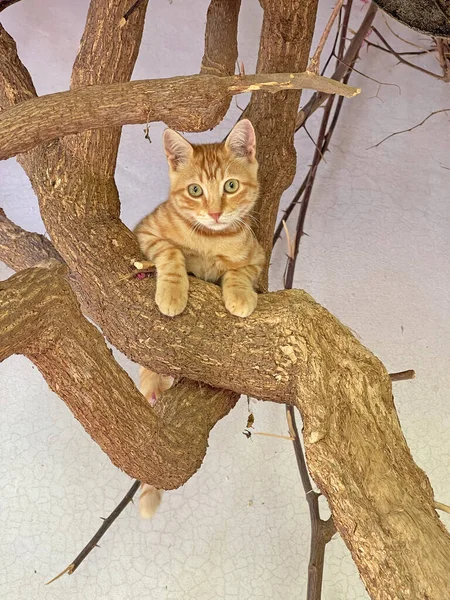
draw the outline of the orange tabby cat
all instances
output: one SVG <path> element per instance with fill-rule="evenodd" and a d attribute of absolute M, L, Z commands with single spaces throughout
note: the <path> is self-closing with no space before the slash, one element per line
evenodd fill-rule
<path fill-rule="evenodd" d="M 149 260 L 154 262 L 157 270 L 156 303 L 162 313 L 171 317 L 182 313 L 187 304 L 190 273 L 204 280 L 221 283 L 225 306 L 230 313 L 238 317 L 248 317 L 257 306 L 256 286 L 264 261 L 264 254 L 250 227 L 250 213 L 258 196 L 257 163 L 255 156 L 255 133 L 250 121 L 244 119 L 237 123 L 224 143 L 192 145 L 179 134 L 171 129 L 165 130 L 163 139 L 165 152 L 168 160 L 171 187 L 168 200 L 161 204 L 138 224 L 135 231 L 142 251 Z M 148 400 L 154 403 L 159 395 L 173 384 L 173 378 L 141 368 L 140 390 Z M 145 484 L 141 493 L 140 506 L 141 515 L 148 518 L 153 515 L 161 500 L 161 491 Z"/>

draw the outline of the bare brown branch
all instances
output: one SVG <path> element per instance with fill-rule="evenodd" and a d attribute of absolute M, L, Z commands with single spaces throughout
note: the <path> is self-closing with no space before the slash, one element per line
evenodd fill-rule
<path fill-rule="evenodd" d="M 71 79 L 71 89 L 75 90 L 87 86 L 125 83 L 129 81 L 137 58 L 142 36 L 148 0 L 131 5 L 130 0 L 115 0 L 114 2 L 101 0 L 91 0 L 85 27 L 76 59 L 73 67 Z M 113 177 L 121 132 L 120 123 L 113 123 L 106 115 L 105 129 L 86 131 L 79 136 L 64 139 L 64 143 L 79 161 L 88 162 L 91 170 L 107 177 Z M 74 129 L 71 133 L 78 133 L 88 128 Z M 75 99 L 74 104 L 83 109 Z M 127 15 L 124 24 L 122 19 Z M 65 134 L 61 133 L 57 137 Z"/>
<path fill-rule="evenodd" d="M 404 59 L 402 55 L 395 51 L 391 45 L 387 41 L 377 28 L 373 27 L 372 28 L 373 31 L 392 55 L 396 57 L 399 62 L 416 70 L 423 73 L 435 78 L 439 79 L 443 79 L 443 75 L 440 75 Z"/>
<path fill-rule="evenodd" d="M 335 5 L 324 30 L 318 45 L 311 60 L 307 70 L 317 74 L 319 73 L 319 67 L 321 55 L 326 42 L 330 34 L 331 30 L 338 15 L 341 9 L 343 4 L 343 0 L 337 0 Z"/>
<path fill-rule="evenodd" d="M 413 379 L 415 378 L 415 371 L 411 369 L 399 372 L 391 373 L 389 374 L 391 381 L 401 381 Z"/>
<path fill-rule="evenodd" d="M 63 262 L 63 260 L 49 240 L 43 235 L 26 231 L 16 225 L 6 217 L 4 211 L 0 208 L 0 259 L 13 269 L 17 271 L 33 266 L 42 261 L 52 258 Z"/>
<path fill-rule="evenodd" d="M 83 561 L 97 545 L 99 541 L 114 522 L 133 499 L 141 484 L 141 481 L 136 480 L 122 499 L 112 512 L 103 521 L 102 525 L 88 543 L 82 550 L 68 567 L 46 584 L 49 585 L 58 579 L 63 575 L 67 573 L 71 576 Z"/>
<path fill-rule="evenodd" d="M 67 268 L 55 260 L 44 267 L 28 268 L 0 284 L 0 295 L 2 310 L 0 317 L 0 361 L 15 353 L 23 354 L 36 364 L 49 385 L 67 404 L 75 416 L 116 465 L 131 475 L 162 488 L 177 487 L 186 481 L 199 467 L 207 447 L 207 438 L 213 425 L 206 404 L 206 414 L 199 426 L 184 398 L 177 399 L 176 388 L 172 392 L 172 411 L 158 416 L 135 387 L 128 375 L 114 360 L 99 331 L 83 317 L 74 294 L 65 278 Z M 225 394 L 222 399 L 220 392 L 215 394 L 215 404 L 222 407 L 222 417 L 231 408 Z M 205 410 L 203 398 L 199 395 L 195 415 Z M 180 420 L 189 413 L 192 419 L 180 427 Z"/>
<path fill-rule="evenodd" d="M 18 57 L 16 45 L 13 39 L 0 24 L 0 108 L 5 109 L 8 107 L 33 98 L 37 96 L 30 74 L 24 66 Z"/>
<path fill-rule="evenodd" d="M 347 50 L 342 60 L 337 66 L 334 73 L 331 78 L 337 81 L 341 81 L 350 68 L 349 66 L 354 64 L 357 58 L 363 42 L 369 32 L 378 9 L 372 1 L 361 24 L 351 41 Z M 322 105 L 329 95 L 323 92 L 319 92 L 314 94 L 311 98 L 298 113 L 296 124 L 296 131 L 305 123 L 306 119 Z"/>
<path fill-rule="evenodd" d="M 447 109 L 442 109 L 432 112 L 428 115 L 419 123 L 409 128 L 395 132 L 389 135 L 384 138 L 379 142 L 374 145 L 369 147 L 368 149 L 376 148 L 389 139 L 395 136 L 400 135 L 404 133 L 410 132 L 417 128 L 422 126 L 428 119 L 437 114 L 444 113 L 446 114 L 450 112 L 450 108 L 445 108 Z"/>
<path fill-rule="evenodd" d="M 359 90 L 317 75 L 306 73 L 219 77 L 203 75 L 92 86 L 40 97 L 10 108 L 0 113 L 0 159 L 5 159 L 28 150 L 40 144 L 71 134 L 90 129 L 116 127 L 126 124 L 145 123 L 162 120 L 170 126 L 183 131 L 200 131 L 216 125 L 223 116 L 223 102 L 234 95 L 251 91 L 265 90 L 274 93 L 280 90 L 323 89 L 351 97 L 357 94 Z M 69 148 L 74 152 L 74 143 L 78 149 L 75 153 L 86 152 L 88 147 L 96 147 L 95 143 L 89 141 L 94 133 L 89 132 L 86 139 L 69 139 Z M 106 160 L 99 149 L 95 160 L 95 164 L 110 164 L 115 155 Z M 113 144 L 118 143 L 118 130 Z"/>

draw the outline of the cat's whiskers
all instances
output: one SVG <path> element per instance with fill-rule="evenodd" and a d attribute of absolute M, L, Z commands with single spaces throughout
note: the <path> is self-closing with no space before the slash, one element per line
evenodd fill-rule
<path fill-rule="evenodd" d="M 256 235 L 255 234 L 252 228 L 245 222 L 243 218 L 239 217 L 236 217 L 236 221 L 241 227 L 241 228 L 243 231 L 248 230 L 248 231 L 251 235 L 253 239 L 257 241 Z"/>

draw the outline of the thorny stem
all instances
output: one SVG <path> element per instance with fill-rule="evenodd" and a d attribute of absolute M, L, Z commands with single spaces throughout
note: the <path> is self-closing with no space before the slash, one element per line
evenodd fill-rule
<path fill-rule="evenodd" d="M 396 52 L 379 31 L 374 27 L 372 27 L 372 30 L 375 34 L 386 47 L 392 55 L 393 55 L 397 58 L 399 62 L 408 66 L 423 73 L 431 76 L 438 79 L 443 79 L 443 76 L 428 70 L 415 64 L 410 62 L 403 58 L 400 54 Z"/>
<path fill-rule="evenodd" d="M 374 3 L 371 3 L 361 24 L 351 41 L 343 58 L 336 67 L 335 71 L 330 78 L 339 81 L 344 77 L 348 69 L 348 65 L 354 64 L 357 58 L 363 42 L 369 32 L 378 9 Z M 319 92 L 313 94 L 311 98 L 299 112 L 297 117 L 296 130 L 300 129 L 309 116 L 319 108 L 330 94 Z"/>
<path fill-rule="evenodd" d="M 99 541 L 114 522 L 132 500 L 139 488 L 141 484 L 140 480 L 135 480 L 133 484 L 121 501 L 104 521 L 99 529 L 70 565 L 59 574 L 48 582 L 46 585 L 48 585 L 55 581 L 66 573 L 73 574 L 74 572 L 88 555 L 97 545 Z"/>

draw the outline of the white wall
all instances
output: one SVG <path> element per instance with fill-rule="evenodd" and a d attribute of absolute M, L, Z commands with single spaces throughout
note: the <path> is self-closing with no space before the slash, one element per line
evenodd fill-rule
<path fill-rule="evenodd" d="M 76 574 L 44 588 L 44 583 L 70 563 L 131 484 L 128 477 L 114 468 L 31 364 L 20 356 L 0 364 L 2 395 L 0 490 L 0 597 L 11 599 L 129 600 L 137 598 L 164 600 L 235 598 L 286 600 L 304 598 L 309 544 L 309 520 L 291 445 L 288 441 L 259 437 L 249 441 L 241 434 L 248 416 L 245 400 L 212 431 L 209 453 L 201 470 L 181 489 L 166 494 L 161 510 L 152 522 L 139 521 L 135 507 L 128 508 Z M 376 99 L 377 83 L 356 74 L 352 81 L 363 89 L 362 95 L 345 103 L 342 118 L 314 190 L 295 281 L 355 331 L 361 340 L 383 360 L 389 370 L 417 369 L 417 380 L 395 384 L 396 402 L 404 431 L 416 461 L 428 473 L 439 501 L 450 503 L 450 407 L 450 268 L 450 205 L 448 201 L 450 154 L 450 128 L 446 114 L 437 115 L 413 132 L 395 137 L 376 149 L 366 149 L 391 132 L 416 124 L 434 109 L 449 108 L 448 86 L 401 65 L 380 51 L 364 50 L 358 67 L 373 78 L 401 86 L 383 86 Z M 40 95 L 66 89 L 88 6 L 87 0 L 27 0 L 4 11 L 1 21 L 17 41 L 21 58 L 30 70 Z M 144 78 L 197 72 L 201 60 L 207 0 L 186 2 L 162 0 L 150 4 L 143 43 L 134 78 Z M 124 221 L 131 227 L 167 194 L 167 174 L 160 141 L 163 124 L 151 125 L 151 146 L 143 137 L 142 126 L 124 128 L 117 173 Z M 13 159 L 0 164 L 0 203 L 10 218 L 29 230 L 43 231 L 36 200 L 26 178 Z M 323 600 L 360 600 L 368 598 L 341 539 L 335 539 L 327 548 Z M 262 14 L 257 0 L 243 1 L 239 38 L 240 58 L 253 73 Z M 253 405 L 258 431 L 286 434 L 283 407 L 259 402 Z M 298 185 L 315 148 L 304 134 L 298 134 Z M 272 278 L 274 289 L 282 285 L 285 247 L 282 240 L 274 255 Z M 187 137 L 205 140 L 221 139 L 235 119 L 238 109 L 234 106 L 217 131 Z M 394 24 L 395 30 L 421 44 L 427 44 L 423 37 Z M 322 2 L 318 31 L 322 30 L 332 3 Z M 135 377 L 137 368 L 121 355 L 118 360 Z M 356 3 L 353 29 L 366 8 Z M 419 63 L 437 69 L 434 58 L 428 57 Z M 285 194 L 284 203 L 291 199 L 295 186 Z M 318 115 L 308 126 L 314 133 Z M 3 279 L 12 273 L 1 267 Z M 390 36 L 396 48 L 403 44 Z"/>

